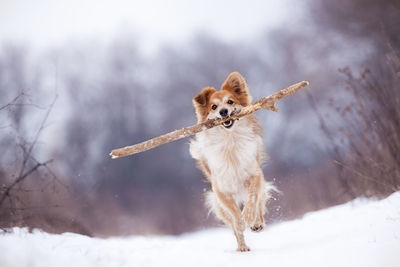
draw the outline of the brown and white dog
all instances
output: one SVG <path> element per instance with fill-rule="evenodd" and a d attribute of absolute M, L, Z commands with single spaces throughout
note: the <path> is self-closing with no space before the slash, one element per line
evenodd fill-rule
<path fill-rule="evenodd" d="M 211 184 L 212 190 L 206 193 L 206 202 L 213 213 L 226 224 L 232 227 L 238 244 L 238 251 L 250 251 L 245 242 L 243 233 L 248 225 L 253 232 L 258 232 L 264 229 L 264 222 L 265 204 L 269 197 L 269 191 L 274 187 L 265 181 L 261 166 L 266 158 L 261 127 L 254 115 L 248 115 L 236 121 L 229 121 L 220 126 L 198 133 L 190 144 L 190 152 L 193 158 L 197 160 L 199 165 Z M 250 104 L 252 99 L 244 79 L 238 72 L 232 72 L 218 91 L 211 87 L 203 89 L 200 94 L 193 98 L 193 102 L 199 123 L 212 118 L 223 118 L 229 116 Z"/>

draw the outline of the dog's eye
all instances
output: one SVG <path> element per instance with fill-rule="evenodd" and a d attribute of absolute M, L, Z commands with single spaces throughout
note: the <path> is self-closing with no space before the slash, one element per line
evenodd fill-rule
<path fill-rule="evenodd" d="M 231 105 L 234 103 L 232 100 L 228 100 L 227 103 Z"/>
<path fill-rule="evenodd" d="M 212 107 L 212 108 L 214 111 L 217 107 L 218 106 L 214 104 Z"/>

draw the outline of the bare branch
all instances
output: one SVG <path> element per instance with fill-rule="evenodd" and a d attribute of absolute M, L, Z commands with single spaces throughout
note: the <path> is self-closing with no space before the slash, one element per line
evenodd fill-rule
<path fill-rule="evenodd" d="M 43 166 L 45 166 L 53 161 L 52 159 L 42 163 L 38 163 L 33 167 L 29 170 L 20 176 L 10 185 L 7 188 L 0 199 L 0 207 L 2 204 L 8 195 L 9 197 L 10 192 L 13 188 L 15 186 L 21 182 L 40 167 Z"/>
<path fill-rule="evenodd" d="M 64 184 L 61 180 L 57 178 L 57 175 L 53 172 L 51 168 L 47 167 L 49 166 L 47 165 L 42 166 L 47 170 L 47 172 L 51 175 L 52 179 L 61 185 L 69 192 L 70 192 L 70 189 L 68 185 Z M 35 157 L 31 156 L 31 159 L 38 164 L 39 164 L 39 162 Z"/>
<path fill-rule="evenodd" d="M 45 125 L 51 112 L 58 97 L 58 95 L 56 94 L 45 115 L 37 132 L 33 141 L 25 154 L 21 167 L 19 175 L 20 178 L 25 169 L 26 164 L 31 155 L 33 149 L 36 144 L 41 133 L 45 127 Z"/>
<path fill-rule="evenodd" d="M 262 108 L 277 112 L 279 110 L 274 106 L 277 101 L 285 97 L 293 94 L 307 86 L 310 83 L 306 81 L 302 81 L 279 91 L 270 96 L 261 98 L 261 99 L 254 103 L 241 109 L 242 110 L 238 113 L 223 119 L 212 119 L 205 122 L 177 130 L 146 141 L 138 144 L 117 149 L 112 150 L 110 156 L 114 159 L 134 154 L 148 150 L 167 143 L 187 137 L 222 124 L 227 121 L 232 120 L 236 120 L 242 117 L 250 114 Z"/>
<path fill-rule="evenodd" d="M 0 111 L 1 110 L 5 109 L 13 105 L 15 105 L 15 104 L 18 100 L 20 98 L 24 95 L 24 92 L 22 91 L 8 103 L 5 105 L 0 107 Z"/>
<path fill-rule="evenodd" d="M 26 149 L 24 145 L 20 145 L 24 153 L 24 157 L 17 177 L 14 182 L 7 186 L 3 194 L 0 199 L 0 207 L 4 201 L 8 196 L 11 202 L 10 193 L 12 189 L 23 181 L 28 177 L 40 167 L 44 167 L 47 169 L 47 165 L 53 161 L 52 159 L 42 163 L 33 158 L 32 153 L 35 146 L 38 141 L 39 137 L 46 125 L 46 123 L 51 112 L 58 97 L 58 95 L 56 94 L 53 101 L 48 108 L 46 113 L 34 138 L 31 144 Z M 25 171 L 27 165 L 28 159 L 33 159 L 36 163 L 32 168 L 27 171 Z M 15 102 L 19 96 L 12 100 Z"/>

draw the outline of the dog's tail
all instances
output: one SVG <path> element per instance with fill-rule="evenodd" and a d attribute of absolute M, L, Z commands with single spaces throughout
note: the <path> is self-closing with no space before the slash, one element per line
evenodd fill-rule
<path fill-rule="evenodd" d="M 266 195 L 267 193 L 267 199 L 270 200 L 268 199 L 272 198 L 272 194 L 274 193 L 281 194 L 281 191 L 278 189 L 276 187 L 273 182 L 267 182 L 266 180 L 265 185 L 265 190 L 264 188 Z"/>
<path fill-rule="evenodd" d="M 204 194 L 205 202 L 205 204 L 208 210 L 208 217 L 212 212 L 214 215 L 216 214 L 217 198 L 214 192 L 213 191 L 209 191 Z"/>
<path fill-rule="evenodd" d="M 266 180 L 264 189 L 265 199 L 266 199 L 265 203 L 268 203 L 272 198 L 272 200 L 276 200 L 276 198 L 272 195 L 277 194 L 281 194 L 281 191 L 275 186 L 273 182 L 267 182 Z"/>

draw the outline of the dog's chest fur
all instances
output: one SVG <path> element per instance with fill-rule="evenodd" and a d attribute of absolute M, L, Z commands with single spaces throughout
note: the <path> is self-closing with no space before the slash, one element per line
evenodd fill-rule
<path fill-rule="evenodd" d="M 196 139 L 191 142 L 191 153 L 194 158 L 200 160 L 204 160 L 207 164 L 211 172 L 211 181 L 216 183 L 220 191 L 228 193 L 242 193 L 244 183 L 251 175 L 255 175 L 259 169 L 259 164 L 260 150 L 262 150 L 263 144 L 261 136 L 255 132 L 253 122 L 246 118 L 236 121 L 233 130 L 227 130 L 221 127 L 216 127 L 201 133 L 197 134 Z"/>

